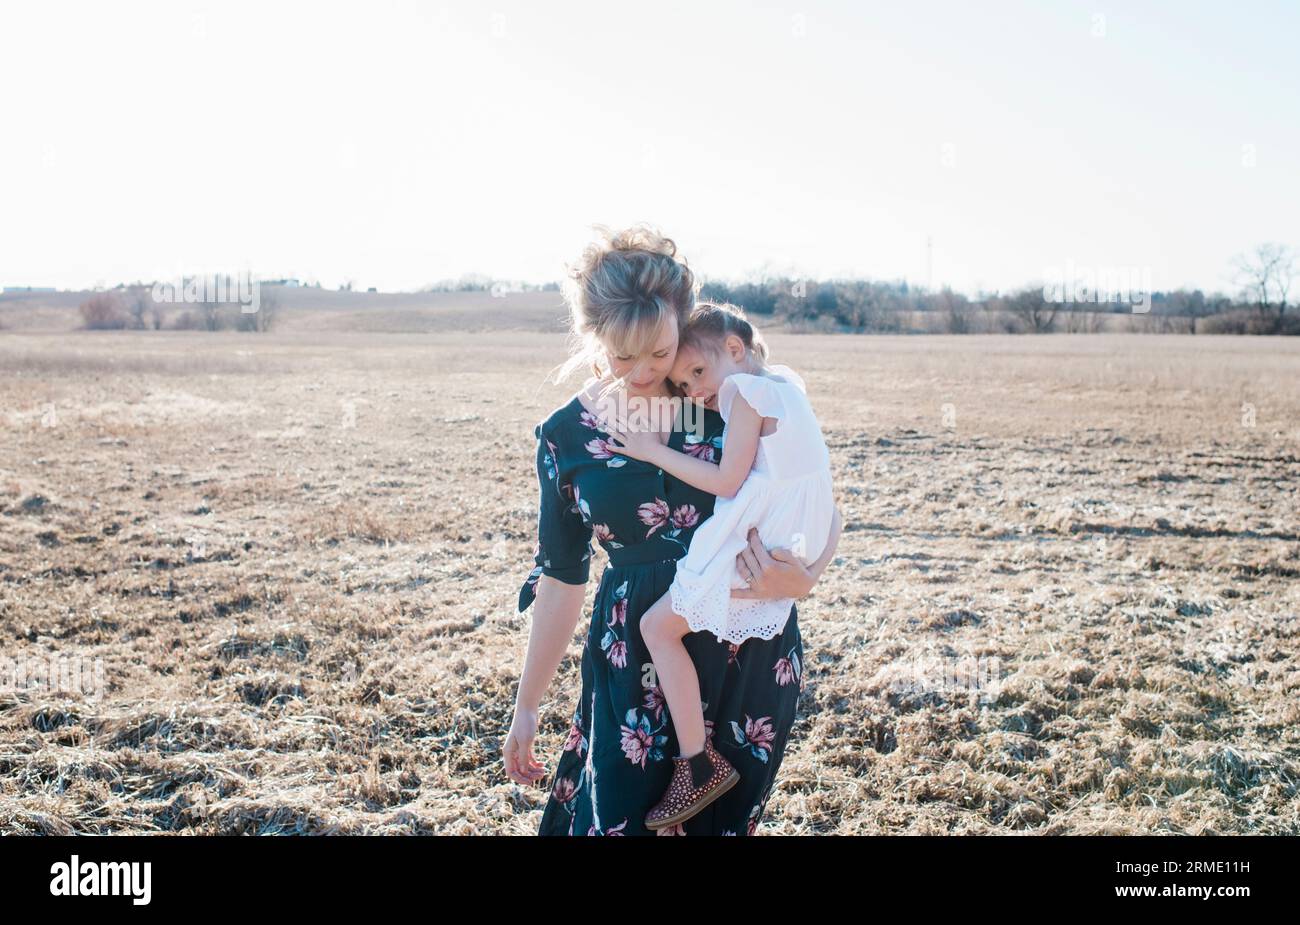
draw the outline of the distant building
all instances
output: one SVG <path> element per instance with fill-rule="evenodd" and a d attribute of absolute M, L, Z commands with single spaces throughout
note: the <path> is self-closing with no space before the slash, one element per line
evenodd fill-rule
<path fill-rule="evenodd" d="M 276 285 L 291 288 L 299 287 L 301 284 L 299 280 L 295 278 L 286 278 L 288 279 L 258 280 L 263 285 Z"/>
<path fill-rule="evenodd" d="M 54 293 L 58 290 L 54 287 L 12 286 L 7 286 L 3 288 L 3 293 L 7 294 L 16 293 Z"/>

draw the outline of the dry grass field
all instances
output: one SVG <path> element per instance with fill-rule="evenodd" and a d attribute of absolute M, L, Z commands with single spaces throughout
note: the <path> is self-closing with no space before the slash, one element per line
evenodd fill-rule
<path fill-rule="evenodd" d="M 269 334 L 0 331 L 0 654 L 6 659 L 102 659 L 103 692 L 0 687 L 0 833 L 534 833 L 547 792 L 507 782 L 499 758 L 529 626 L 514 601 L 531 564 L 536 512 L 532 425 L 573 391 L 543 381 L 564 350 L 561 335 L 522 331 L 346 334 L 323 321 Z M 800 713 L 760 834 L 911 834 L 1300 833 L 1300 339 L 1128 336 L 840 337 L 774 334 L 774 358 L 803 372 L 828 438 L 846 527 L 835 562 L 801 611 L 807 666 Z M 577 635 L 544 707 L 539 756 L 553 770 L 573 711 L 582 638 Z M 928 658 L 998 665 L 996 684 L 984 689 L 904 682 Z"/>

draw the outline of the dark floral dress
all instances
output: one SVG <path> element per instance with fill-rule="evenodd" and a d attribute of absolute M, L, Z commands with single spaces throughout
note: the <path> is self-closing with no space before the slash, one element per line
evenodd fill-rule
<path fill-rule="evenodd" d="M 536 582 L 542 573 L 575 585 L 588 581 L 593 534 L 608 553 L 609 563 L 600 578 L 581 662 L 582 691 L 553 779 L 539 835 L 748 835 L 754 832 L 771 793 L 803 685 L 803 650 L 794 607 L 783 632 L 770 640 L 750 638 L 738 646 L 705 633 L 689 633 L 683 640 L 699 675 L 706 728 L 716 747 L 740 772 L 740 783 L 687 822 L 651 833 L 643 819 L 667 787 L 679 746 L 650 655 L 639 633 L 639 618 L 672 584 L 677 560 L 685 554 L 695 528 L 712 513 L 715 498 L 648 463 L 612 453 L 596 419 L 576 396 L 535 428 L 540 489 L 539 532 L 534 568 L 519 594 L 520 612 L 534 601 Z M 723 420 L 717 412 L 705 409 L 702 435 L 687 431 L 680 408 L 668 445 L 714 463 L 721 461 Z"/>

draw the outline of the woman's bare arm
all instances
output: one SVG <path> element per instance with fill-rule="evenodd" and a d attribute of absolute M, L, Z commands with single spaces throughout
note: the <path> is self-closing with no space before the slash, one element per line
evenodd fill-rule
<path fill-rule="evenodd" d="M 580 618 L 586 590 L 586 584 L 569 584 L 544 574 L 538 577 L 529 641 L 516 699 L 516 708 L 536 711 L 566 652 Z"/>
<path fill-rule="evenodd" d="M 586 584 L 568 584 L 544 574 L 538 577 L 530 636 L 510 727 L 502 749 L 505 776 L 519 784 L 535 785 L 545 777 L 546 769 L 537 759 L 533 749 L 538 726 L 538 714 L 542 697 L 564 656 L 577 624 L 585 597 Z"/>

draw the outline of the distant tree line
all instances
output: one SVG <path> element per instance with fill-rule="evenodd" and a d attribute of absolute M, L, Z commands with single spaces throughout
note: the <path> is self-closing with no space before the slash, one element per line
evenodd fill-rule
<path fill-rule="evenodd" d="M 1105 301 L 1110 293 L 1096 292 L 1088 300 L 1072 287 L 1069 300 L 1064 300 L 1048 286 L 1029 286 L 1007 293 L 982 294 L 974 299 L 946 288 L 936 291 L 906 283 L 850 279 L 816 280 L 769 276 L 738 283 L 704 280 L 700 298 L 737 304 L 760 320 L 766 316 L 797 330 L 884 333 L 1092 333 L 1112 330 L 1169 333 L 1300 334 L 1300 313 L 1288 312 L 1290 291 L 1297 274 L 1295 254 L 1282 244 L 1264 244 L 1232 260 L 1236 294 L 1182 290 L 1141 293 L 1140 310 L 1134 299 Z M 135 283 L 91 295 L 79 308 L 88 329 L 270 330 L 280 313 L 274 285 L 261 285 L 260 311 L 244 314 L 239 304 L 205 302 L 157 303 L 150 285 Z M 558 283 L 533 284 L 501 280 L 477 273 L 423 287 L 424 292 L 493 292 L 557 291 Z"/>
<path fill-rule="evenodd" d="M 550 282 L 539 284 L 498 279 L 478 273 L 468 273 L 456 279 L 445 279 L 422 287 L 420 292 L 476 292 L 493 291 L 498 292 L 559 291 L 559 282 Z"/>
<path fill-rule="evenodd" d="M 901 282 L 868 281 L 857 279 L 815 280 L 778 277 L 735 283 L 704 281 L 700 298 L 734 303 L 760 319 L 766 315 L 797 330 L 843 331 L 881 333 L 1094 333 L 1106 329 L 1166 333 L 1300 334 L 1300 317 L 1288 311 L 1290 290 L 1297 272 L 1293 255 L 1282 245 L 1264 245 L 1232 261 L 1238 291 L 1235 295 L 1182 290 L 1144 294 L 1139 307 L 1131 301 L 1062 301 L 1049 298 L 1046 286 L 1028 286 L 1014 291 L 971 298 L 946 288 L 935 291 Z"/>
<path fill-rule="evenodd" d="M 154 299 L 152 286 L 141 283 L 120 285 L 110 290 L 94 293 L 79 306 L 84 328 L 92 330 L 159 330 L 164 329 L 217 331 L 227 329 L 265 333 L 273 328 L 278 318 L 280 306 L 274 291 L 276 287 L 265 285 L 259 287 L 258 311 L 245 313 L 240 304 L 233 302 L 159 302 Z"/>

